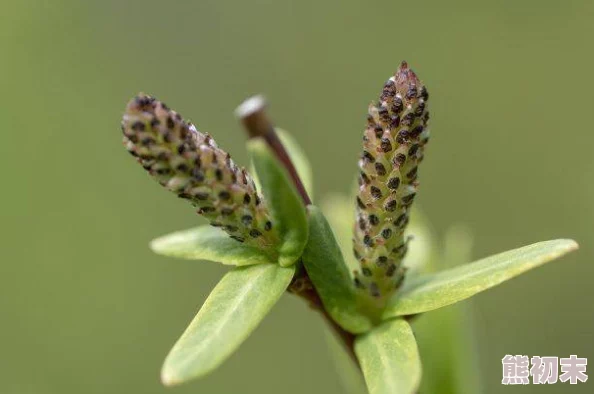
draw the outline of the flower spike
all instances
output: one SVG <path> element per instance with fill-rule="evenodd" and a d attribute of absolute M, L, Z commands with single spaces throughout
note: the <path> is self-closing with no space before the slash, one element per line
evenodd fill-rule
<path fill-rule="evenodd" d="M 254 181 L 245 169 L 237 166 L 229 154 L 219 148 L 211 136 L 198 131 L 194 125 L 183 120 L 180 114 L 170 109 L 163 103 L 148 95 L 140 94 L 128 103 L 122 122 L 123 142 L 126 148 L 152 177 L 169 190 L 198 208 L 197 212 L 207 218 L 212 226 L 220 227 L 234 239 L 240 242 L 245 242 L 261 248 L 267 248 L 278 244 L 278 240 L 267 205 L 256 189 Z"/>
<path fill-rule="evenodd" d="M 410 209 L 418 189 L 417 173 L 418 165 L 422 161 L 425 147 L 429 138 L 427 126 L 429 115 L 427 110 L 428 92 L 423 84 L 404 61 L 393 77 L 386 82 L 377 103 L 373 103 L 369 106 L 366 129 L 363 137 L 364 149 L 359 162 L 360 172 L 358 194 L 356 200 L 356 218 L 353 243 L 355 256 L 360 264 L 360 270 L 355 272 L 355 286 L 378 300 L 386 300 L 403 282 L 405 271 L 402 261 L 407 251 L 408 240 L 404 236 L 404 231 L 409 221 Z"/>

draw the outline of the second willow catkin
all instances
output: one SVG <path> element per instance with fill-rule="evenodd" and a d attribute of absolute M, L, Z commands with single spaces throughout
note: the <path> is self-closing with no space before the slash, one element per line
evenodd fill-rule
<path fill-rule="evenodd" d="M 360 175 L 358 192 L 356 200 L 356 219 L 353 242 L 355 256 L 361 267 L 355 273 L 355 286 L 376 299 L 386 299 L 402 284 L 405 272 L 402 262 L 407 250 L 407 240 L 404 236 L 404 231 L 409 221 L 410 209 L 418 188 L 417 173 L 418 165 L 422 161 L 429 134 L 427 126 L 429 115 L 427 108 L 428 92 L 423 84 L 404 61 L 393 76 L 386 82 L 377 103 L 372 103 L 369 107 L 366 130 L 363 137 L 364 149 L 359 162 Z"/>
<path fill-rule="evenodd" d="M 254 181 L 245 169 L 239 167 L 234 163 L 229 154 L 220 149 L 210 135 L 197 131 L 194 125 L 184 120 L 180 114 L 170 109 L 163 103 L 148 95 L 140 94 L 129 102 L 122 120 L 123 142 L 129 152 L 135 156 L 144 169 L 162 185 L 196 207 L 198 213 L 206 217 L 213 226 L 220 227 L 238 242 L 248 243 L 263 249 L 278 245 L 278 240 L 266 202 L 258 193 Z"/>

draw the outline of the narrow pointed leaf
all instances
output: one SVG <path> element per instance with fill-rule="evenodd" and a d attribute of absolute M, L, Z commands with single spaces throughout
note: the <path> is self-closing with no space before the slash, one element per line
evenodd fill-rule
<path fill-rule="evenodd" d="M 343 255 L 343 257 L 350 273 L 359 268 L 359 263 L 355 258 L 352 251 L 353 224 L 355 219 L 354 201 L 355 197 L 349 198 L 340 194 L 334 194 L 326 196 L 322 202 L 321 208 L 325 217 L 330 225 Z"/>
<path fill-rule="evenodd" d="M 172 233 L 155 239 L 150 244 L 151 249 L 156 253 L 167 256 L 193 260 L 206 260 L 218 262 L 227 265 L 241 266 L 275 262 L 275 260 L 261 249 L 242 243 L 230 238 L 228 234 L 217 228 L 207 225 Z"/>
<path fill-rule="evenodd" d="M 303 149 L 298 144 L 291 134 L 284 130 L 277 128 L 275 130 L 278 136 L 290 157 L 303 184 L 311 200 L 313 200 L 314 196 L 313 191 L 313 172 L 308 159 Z"/>
<path fill-rule="evenodd" d="M 369 317 L 360 312 L 360 306 L 355 293 L 355 289 L 341 252 L 330 227 L 320 209 L 314 206 L 308 206 L 309 216 L 310 237 L 303 255 L 303 262 L 308 274 L 317 290 L 327 311 L 338 324 L 347 331 L 354 333 L 362 333 L 367 331 L 374 325 Z"/>
<path fill-rule="evenodd" d="M 384 318 L 421 313 L 443 307 L 458 302 L 490 288 L 574 250 L 579 246 L 575 241 L 561 239 L 541 242 L 488 257 L 472 263 L 428 275 L 424 275 L 413 278 L 391 299 L 384 313 Z"/>
<path fill-rule="evenodd" d="M 226 274 L 213 290 L 194 319 L 167 356 L 162 371 L 162 382 L 169 386 L 180 384 L 194 378 L 204 376 L 216 368 L 235 351 L 257 326 L 281 296 L 291 281 L 294 273 L 294 267 L 283 268 L 275 264 L 263 264 L 253 266 L 236 268 Z"/>
<path fill-rule="evenodd" d="M 421 365 L 417 345 L 411 328 L 405 320 L 397 319 L 385 322 L 371 331 L 357 338 L 355 342 L 355 351 L 360 363 L 368 389 L 370 394 L 411 394 L 415 393 L 420 383 L 421 375 Z"/>
<path fill-rule="evenodd" d="M 308 235 L 307 219 L 304 206 L 284 167 L 279 163 L 274 154 L 263 140 L 258 137 L 248 141 L 248 147 L 265 197 L 274 220 L 274 225 L 282 241 L 279 250 L 279 264 L 284 267 L 295 263 L 301 255 L 307 241 Z"/>

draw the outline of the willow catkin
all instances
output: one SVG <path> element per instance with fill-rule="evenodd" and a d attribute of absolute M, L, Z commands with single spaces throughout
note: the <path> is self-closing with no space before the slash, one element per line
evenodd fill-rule
<path fill-rule="evenodd" d="M 384 299 L 390 296 L 402 283 L 405 273 L 402 261 L 407 251 L 407 240 L 404 236 L 404 231 L 409 221 L 410 208 L 418 189 L 417 173 L 418 165 L 423 160 L 424 149 L 429 137 L 427 126 L 429 115 L 427 109 L 428 94 L 426 88 L 404 61 L 393 76 L 386 82 L 377 103 L 372 103 L 369 107 L 366 130 L 363 139 L 364 150 L 359 161 L 360 172 L 358 194 L 356 200 L 356 219 L 353 242 L 355 256 L 360 264 L 360 270 L 355 272 L 355 286 L 375 298 Z"/>
<path fill-rule="evenodd" d="M 197 131 L 194 125 L 183 120 L 180 114 L 170 109 L 163 103 L 148 95 L 140 94 L 128 103 L 122 122 L 123 140 L 126 149 L 132 154 L 148 173 L 162 185 L 197 208 L 197 212 L 207 218 L 213 226 L 220 227 L 237 241 L 252 244 L 261 248 L 268 248 L 277 244 L 277 237 L 267 205 L 256 189 L 254 181 L 245 169 L 236 166 L 229 154 L 219 148 L 210 135 Z"/>

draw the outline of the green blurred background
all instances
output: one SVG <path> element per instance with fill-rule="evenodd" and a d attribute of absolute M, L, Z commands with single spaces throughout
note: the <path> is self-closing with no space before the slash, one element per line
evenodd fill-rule
<path fill-rule="evenodd" d="M 150 238 L 202 222 L 187 205 L 169 195 L 143 173 L 121 146 L 119 120 L 126 101 L 141 90 L 158 96 L 215 137 L 241 163 L 246 164 L 242 130 L 231 112 L 248 95 L 263 92 L 271 101 L 270 113 L 277 124 L 291 131 L 308 152 L 315 169 L 318 202 L 325 193 L 347 191 L 354 175 L 367 106 L 402 59 L 406 59 L 430 88 L 433 138 L 421 172 L 422 189 L 418 201 L 440 237 L 452 223 L 465 223 L 475 232 L 475 258 L 543 239 L 570 237 L 579 240 L 582 250 L 475 298 L 480 363 L 467 374 L 482 373 L 489 393 L 592 393 L 592 382 L 579 385 L 501 387 L 501 358 L 506 354 L 594 357 L 592 210 L 594 167 L 592 117 L 594 4 L 591 0 L 409 1 L 137 1 L 3 0 L 0 5 L 0 158 L 4 175 L 1 212 L 0 319 L 0 394 L 139 393 L 342 393 L 324 342 L 323 323 L 298 300 L 285 296 L 257 331 L 223 367 L 205 379 L 174 389 L 161 388 L 158 371 L 165 355 L 225 269 L 213 263 L 178 261 L 153 255 L 146 246 Z"/>

